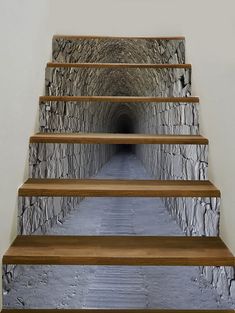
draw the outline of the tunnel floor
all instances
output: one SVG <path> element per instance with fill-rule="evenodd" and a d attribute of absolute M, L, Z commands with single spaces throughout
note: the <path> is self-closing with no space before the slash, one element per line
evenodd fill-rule
<path fill-rule="evenodd" d="M 4 307 L 9 308 L 74 308 L 149 308 L 204 309 L 231 308 L 231 304 L 220 298 L 216 292 L 199 275 L 198 267 L 150 267 L 106 266 L 22 266 L 22 274 L 17 276 L 10 292 L 4 295 Z M 177 224 L 169 215 L 160 198 L 86 198 L 81 203 L 77 211 L 72 212 L 61 225 L 56 225 L 49 234 L 72 235 L 137 235 L 184 235 Z M 117 179 L 151 179 L 138 159 L 132 153 L 120 152 L 101 168 L 96 178 Z"/>

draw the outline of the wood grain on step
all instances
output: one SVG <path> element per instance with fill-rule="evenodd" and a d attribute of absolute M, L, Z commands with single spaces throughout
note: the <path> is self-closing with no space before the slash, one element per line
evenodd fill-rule
<path fill-rule="evenodd" d="M 192 145 L 197 144 L 201 144 L 207 145 L 209 140 L 199 135 L 162 135 L 140 134 L 131 134 L 109 133 L 38 133 L 30 137 L 30 143 L 62 143 L 99 144 L 190 144 Z"/>
<path fill-rule="evenodd" d="M 80 180 L 78 179 L 28 179 L 19 189 L 19 196 L 72 196 L 115 197 L 164 197 L 220 197 L 220 192 L 210 181 L 197 181 L 161 180 L 115 180 L 93 179 Z"/>
<path fill-rule="evenodd" d="M 226 246 L 219 237 L 183 237 L 131 236 L 18 236 L 9 249 L 3 257 L 3 264 L 33 264 L 80 265 L 157 265 L 174 266 L 178 265 L 185 266 L 196 266 L 200 265 L 221 266 L 235 266 L 234 257 Z"/>
<path fill-rule="evenodd" d="M 41 102 L 55 101 L 74 102 L 86 101 L 101 102 L 110 102 L 117 103 L 122 102 L 127 103 L 125 102 L 132 103 L 130 102 L 138 103 L 140 102 L 144 103 L 148 102 L 159 103 L 193 103 L 198 104 L 199 102 L 199 98 L 197 97 L 150 97 L 120 96 L 41 96 L 39 100 L 41 104 Z"/>
<path fill-rule="evenodd" d="M 191 69 L 191 64 L 163 64 L 133 63 L 64 63 L 51 62 L 47 63 L 47 68 L 125 68 L 146 68 L 165 69 L 169 68 L 176 69 Z"/>

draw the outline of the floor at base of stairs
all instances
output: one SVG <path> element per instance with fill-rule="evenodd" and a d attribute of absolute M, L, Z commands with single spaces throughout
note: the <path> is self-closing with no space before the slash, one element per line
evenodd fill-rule
<path fill-rule="evenodd" d="M 231 304 L 219 297 L 215 291 L 199 275 L 198 267 L 148 267 L 92 266 L 22 266 L 22 274 L 15 279 L 10 292 L 4 294 L 4 307 L 9 308 L 113 308 L 152 308 L 199 309 L 232 308 Z M 86 198 L 80 205 L 78 210 L 69 215 L 61 225 L 56 225 L 49 234 L 72 235 L 90 235 L 94 234 L 99 235 L 125 235 L 184 235 L 177 224 L 169 215 L 160 199 L 148 198 Z M 98 173 L 97 178 L 150 179 L 143 167 L 133 154 L 121 153 L 114 156 Z"/>

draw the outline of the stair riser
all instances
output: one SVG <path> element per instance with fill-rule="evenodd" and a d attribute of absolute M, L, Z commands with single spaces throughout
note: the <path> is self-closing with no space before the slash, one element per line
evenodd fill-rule
<path fill-rule="evenodd" d="M 117 112 L 121 110 L 134 119 L 135 132 L 150 134 L 163 134 L 186 135 L 199 135 L 199 108 L 198 104 L 192 103 L 170 103 L 166 102 L 162 103 L 126 103 L 92 102 L 85 102 L 49 101 L 47 102 L 41 102 L 39 108 L 40 132 L 91 132 L 109 132 L 114 130 L 114 123 L 117 116 Z"/>
<path fill-rule="evenodd" d="M 65 216 L 73 210 L 77 210 L 82 199 L 81 197 L 45 197 L 40 196 L 36 197 L 19 197 L 18 208 L 18 233 L 24 235 L 49 233 L 52 226 L 63 221 Z M 209 198 L 197 197 L 176 197 L 171 198 L 160 198 L 166 205 L 169 212 L 177 221 L 185 233 L 189 235 L 206 236 L 218 236 L 219 230 L 220 199 L 213 197 Z"/>
<path fill-rule="evenodd" d="M 220 204 L 219 191 L 201 184 L 194 183 L 199 188 L 183 185 L 171 189 L 172 180 L 207 180 L 208 160 L 208 148 L 207 141 L 194 141 L 198 144 L 187 145 L 182 140 L 167 144 L 143 144 L 134 146 L 136 154 L 154 178 L 161 180 L 171 180 L 168 187 L 162 183 L 159 193 L 145 181 L 140 188 L 126 189 L 126 185 L 110 187 L 110 181 L 100 185 L 92 183 L 85 190 L 81 182 L 61 181 L 65 179 L 87 178 L 94 175 L 113 155 L 117 150 L 117 145 L 107 144 L 79 144 L 60 135 L 60 140 L 47 137 L 48 143 L 38 136 L 31 140 L 29 152 L 29 178 L 59 178 L 60 183 L 36 182 L 28 182 L 18 201 L 18 233 L 25 235 L 48 234 L 53 236 L 53 226 L 60 225 L 72 211 L 78 211 L 84 196 L 99 197 L 135 197 L 158 196 L 158 201 L 165 207 L 187 236 L 219 236 Z M 120 254 L 113 257 L 114 245 L 110 245 L 111 254 L 107 256 L 103 254 L 94 257 L 95 248 L 100 246 L 101 237 L 90 245 L 91 254 L 81 256 L 82 245 L 80 241 L 77 250 L 80 254 L 76 260 L 74 243 L 70 236 L 65 244 L 57 239 L 52 244 L 48 245 L 52 238 L 43 237 L 43 251 L 37 250 L 37 260 L 32 258 L 32 252 L 39 248 L 31 235 L 28 242 L 23 235 L 18 243 L 21 250 L 18 254 L 18 261 L 13 248 L 12 256 L 4 257 L 3 276 L 4 307 L 32 308 L 37 302 L 36 307 L 70 308 L 73 297 L 78 299 L 74 307 L 103 307 L 111 303 L 111 307 L 128 307 L 129 303 L 126 297 L 131 296 L 131 307 L 156 307 L 157 298 L 164 298 L 166 294 L 159 295 L 163 285 L 168 284 L 171 277 L 174 285 L 176 276 L 166 270 L 157 275 L 150 271 L 144 272 L 145 265 L 165 265 L 178 266 L 176 272 L 180 273 L 178 280 L 179 286 L 166 288 L 174 302 L 172 308 L 177 302 L 174 288 L 183 292 L 201 278 L 188 273 L 181 265 L 216 265 L 200 267 L 200 272 L 217 290 L 218 294 L 225 298 L 231 297 L 235 299 L 235 268 L 221 265 L 234 265 L 234 258 L 230 255 L 230 261 L 226 260 L 225 253 L 221 247 L 217 250 L 217 260 L 211 253 L 210 246 L 200 246 L 196 255 L 191 244 L 183 245 L 183 252 L 187 254 L 180 257 L 178 244 L 172 244 L 176 252 L 170 260 L 165 243 L 160 242 L 163 248 L 163 254 L 157 252 L 150 261 L 148 249 L 141 255 L 138 250 L 132 259 L 128 254 L 131 249 L 121 250 Z M 45 86 L 46 94 L 54 96 L 84 96 L 88 95 L 166 97 L 189 97 L 191 93 L 191 66 L 150 66 L 142 67 L 115 65 L 104 66 L 105 63 L 132 63 L 185 64 L 185 45 L 184 40 L 116 38 L 54 38 L 53 40 L 53 62 L 66 63 L 61 68 L 59 64 L 47 64 Z M 199 134 L 199 117 L 198 106 L 193 103 L 171 103 L 130 103 L 47 101 L 40 102 L 40 132 L 117 132 L 117 121 L 120 116 L 126 114 L 128 122 L 133 122 L 133 133 L 153 134 L 194 135 Z M 94 229 L 101 235 L 105 224 L 122 226 L 125 232 L 128 227 L 122 216 L 106 219 L 98 230 L 94 219 L 95 228 L 85 228 L 81 226 L 83 220 L 79 215 L 79 226 L 66 228 L 71 233 L 78 230 L 77 236 L 86 231 L 94 236 Z M 105 274 L 105 283 L 98 280 L 87 288 L 93 273 L 102 267 Z M 70 264 L 95 265 L 87 277 L 86 266 L 80 266 L 81 271 Z M 127 271 L 131 270 L 136 265 L 144 265 L 130 275 L 125 273 L 125 265 L 132 265 Z M 96 63 L 100 62 L 104 64 L 86 65 L 69 65 L 69 63 L 83 63 L 85 62 Z M 68 264 L 57 273 L 54 264 Z M 135 230 L 131 235 L 151 231 L 144 228 L 141 220 L 142 232 Z M 120 281 L 110 276 L 120 271 L 122 275 Z M 50 265 L 23 266 L 19 263 L 26 264 L 48 264 Z M 80 301 L 86 292 L 88 303 Z M 13 286 L 13 299 L 7 295 Z M 131 238 L 117 240 L 118 245 Z M 118 235 L 117 228 L 113 227 L 113 235 Z M 143 278 L 147 280 L 140 286 L 138 282 Z M 142 249 L 146 245 L 138 243 L 138 249 Z M 70 272 L 72 279 L 69 284 L 67 279 Z M 167 228 L 170 237 L 175 233 Z M 48 292 L 40 292 L 46 286 Z M 137 237 L 132 240 L 136 246 Z M 141 275 L 134 277 L 141 269 Z M 50 302 L 50 297 L 58 296 Z M 125 280 L 124 287 L 119 283 Z M 155 224 L 156 234 L 159 228 Z M 71 245 L 70 255 L 67 249 Z M 89 208 L 94 213 L 92 204 Z M 152 207 L 155 211 L 156 207 L 153 203 Z M 150 214 L 152 225 L 154 220 Z M 48 288 L 54 278 L 54 283 Z M 217 238 L 203 238 L 212 240 Z"/>
<path fill-rule="evenodd" d="M 70 178 L 79 179 L 88 177 L 95 174 L 100 167 L 112 156 L 117 146 L 111 145 L 87 144 L 69 144 L 47 143 L 31 143 L 29 151 L 29 178 Z M 207 180 L 208 160 L 208 145 L 190 145 L 158 144 L 154 145 L 136 145 L 137 154 L 146 166 L 147 169 L 151 168 L 156 179 L 171 180 Z"/>
<path fill-rule="evenodd" d="M 208 145 L 154 145 L 136 145 L 136 151 L 137 155 L 144 165 L 148 171 L 155 179 L 164 180 L 208 180 Z"/>
<path fill-rule="evenodd" d="M 207 266 L 202 266 L 204 267 L 200 267 L 200 272 L 206 279 L 216 290 L 219 295 L 220 296 L 227 300 L 228 299 L 235 301 L 235 267 L 231 267 L 225 266 L 226 267 L 221 267 L 213 266 L 215 267 Z"/>
<path fill-rule="evenodd" d="M 177 222 L 186 235 L 191 236 L 219 236 L 220 211 L 220 198 L 214 197 L 188 198 L 184 197 L 178 198 L 180 197 L 165 197 L 167 198 L 162 198 L 163 202 L 169 213 Z"/>
<path fill-rule="evenodd" d="M 98 171 L 111 157 L 116 152 L 116 147 L 113 145 L 85 144 L 52 144 L 41 143 L 37 144 L 30 144 L 29 149 L 29 178 L 86 178 L 95 175 Z"/>
<path fill-rule="evenodd" d="M 171 97 L 169 96 L 180 97 L 189 96 L 191 93 L 191 68 L 101 68 L 97 68 L 87 67 L 83 68 L 77 67 L 46 67 L 46 95 L 57 96 L 81 96 L 92 95 L 115 96 L 119 95 L 132 96 L 165 97 Z"/>
<path fill-rule="evenodd" d="M 134 267 L 130 268 L 122 267 L 113 267 L 65 266 L 49 266 L 37 265 L 35 266 L 9 265 L 3 267 L 3 274 L 4 281 L 3 290 L 4 294 L 3 299 L 3 304 L 5 308 L 51 308 L 64 308 L 64 304 L 53 299 L 55 296 L 60 299 L 72 298 L 73 292 L 75 296 L 75 301 L 69 302 L 65 309 L 82 307 L 85 311 L 84 304 L 87 307 L 120 307 L 127 308 L 126 303 L 130 303 L 128 307 L 142 307 L 148 303 L 148 308 L 155 308 L 160 306 L 153 305 L 158 298 L 160 286 L 167 284 L 172 296 L 182 294 L 189 296 L 187 289 L 191 290 L 192 286 L 192 282 L 190 278 L 193 277 L 201 283 L 205 283 L 199 275 L 197 268 L 193 267 L 189 268 L 182 267 L 146 268 Z M 230 285 L 231 279 L 235 279 L 233 267 L 213 267 L 214 272 L 216 272 L 212 281 L 219 295 L 227 299 L 229 294 L 235 300 L 234 284 Z M 44 296 L 49 290 L 53 290 L 49 297 Z M 20 300 L 24 300 L 25 306 L 20 302 Z M 178 307 L 174 299 L 174 307 Z M 35 297 L 35 290 L 37 290 L 37 297 Z M 212 267 L 206 268 L 212 270 Z M 174 311 L 170 309 L 169 313 Z M 179 313 L 184 311 L 180 309 Z M 109 293 L 113 293 L 112 297 Z M 181 307 L 185 307 L 181 303 Z"/>
<path fill-rule="evenodd" d="M 78 209 L 79 205 L 83 198 L 81 197 L 18 197 L 18 234 L 26 235 L 35 234 L 41 234 L 50 233 L 50 230 L 54 225 L 59 224 L 64 221 L 65 217 L 70 213 Z"/>
<path fill-rule="evenodd" d="M 127 38 L 123 39 L 119 38 L 59 38 L 53 37 L 53 61 L 65 63 L 83 63 L 81 62 L 89 63 L 93 62 L 110 63 L 157 63 L 161 64 L 168 63 L 185 63 L 185 42 L 183 39 L 177 40 L 164 40 L 151 38 L 141 39 L 142 38 L 136 39 Z"/>
<path fill-rule="evenodd" d="M 212 285 L 216 290 L 219 295 L 225 299 L 230 299 L 235 300 L 235 267 L 201 267 L 201 273 Z M 3 281 L 3 298 L 4 306 L 8 308 L 8 301 L 7 296 L 11 289 L 14 283 L 18 276 L 24 274 L 26 267 L 24 266 L 7 265 L 3 265 L 2 271 L 3 275 L 2 277 Z M 108 284 L 110 280 L 110 276 L 111 275 L 107 274 L 107 278 L 104 274 L 103 283 Z M 136 277 L 132 277 L 131 281 L 133 281 L 133 286 L 131 286 L 132 291 L 135 284 L 136 279 L 138 282 L 138 276 Z M 123 282 L 124 286 L 127 286 L 126 278 Z M 47 268 L 45 265 L 44 273 Z M 112 275 L 111 277 L 111 283 L 113 280 Z M 19 303 L 14 307 L 18 307 Z M 132 313 L 138 313 L 137 311 Z M 30 281 L 29 279 L 29 284 L 31 284 Z M 193 313 L 192 311 L 188 313 Z"/>

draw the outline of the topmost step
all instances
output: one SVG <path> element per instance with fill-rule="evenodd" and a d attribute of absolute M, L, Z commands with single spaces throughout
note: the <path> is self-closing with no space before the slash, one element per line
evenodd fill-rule
<path fill-rule="evenodd" d="M 92 36 L 69 36 L 57 35 L 53 37 L 53 61 L 65 63 L 83 63 L 81 62 L 90 63 L 138 63 L 181 64 L 185 63 L 185 41 L 184 37 L 114 37 Z"/>

